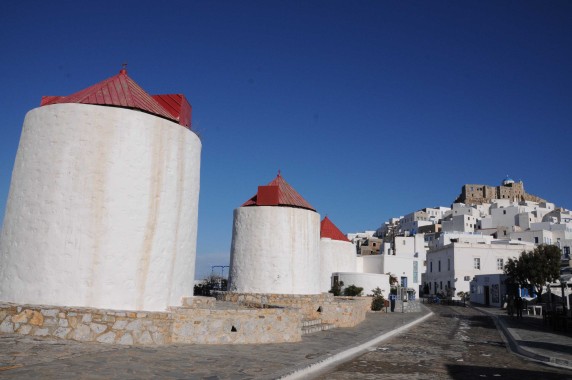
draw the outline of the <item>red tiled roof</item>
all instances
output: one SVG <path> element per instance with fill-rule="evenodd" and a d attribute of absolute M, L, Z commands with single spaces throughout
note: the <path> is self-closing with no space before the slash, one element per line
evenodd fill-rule
<path fill-rule="evenodd" d="M 64 103 L 75 103 L 122 107 L 139 110 L 174 121 L 182 125 L 190 128 L 191 107 L 183 95 L 176 94 L 172 95 L 161 95 L 151 96 L 146 92 L 134 81 L 128 76 L 126 70 L 122 69 L 118 74 L 71 95 L 67 96 L 44 96 L 41 102 L 41 106 Z"/>
<path fill-rule="evenodd" d="M 279 172 L 277 177 L 266 186 L 278 186 L 278 202 L 277 206 L 296 207 L 316 211 L 301 195 L 284 180 L 284 179 Z M 256 194 L 246 202 L 241 207 L 250 206 L 255 206 L 259 205 L 257 201 L 258 197 L 258 194 Z"/>
<path fill-rule="evenodd" d="M 321 221 L 320 228 L 320 238 L 329 238 L 333 240 L 336 240 L 349 242 L 349 240 L 333 223 L 327 216 Z"/>

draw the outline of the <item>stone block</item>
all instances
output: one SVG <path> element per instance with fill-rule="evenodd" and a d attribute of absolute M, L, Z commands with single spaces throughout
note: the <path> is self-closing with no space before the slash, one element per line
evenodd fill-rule
<path fill-rule="evenodd" d="M 138 338 L 136 343 L 146 345 L 152 344 L 154 343 L 152 338 L 149 332 L 148 331 L 144 331 Z"/>
<path fill-rule="evenodd" d="M 58 327 L 55 331 L 53 335 L 59 338 L 64 339 L 66 338 L 68 334 L 71 330 L 71 328 L 67 327 Z"/>
<path fill-rule="evenodd" d="M 73 328 L 77 328 L 78 322 L 78 317 L 74 316 L 69 316 L 68 319 L 69 326 L 71 326 Z"/>
<path fill-rule="evenodd" d="M 93 334 L 90 329 L 88 325 L 80 324 L 79 324 L 77 328 L 72 332 L 71 338 L 78 341 L 92 341 L 93 339 Z"/>
<path fill-rule="evenodd" d="M 83 315 L 82 319 L 82 323 L 88 324 L 92 322 L 92 315 L 90 314 L 87 314 Z"/>
<path fill-rule="evenodd" d="M 127 345 L 133 345 L 133 338 L 131 334 L 130 333 L 126 333 L 119 339 L 118 344 Z"/>
<path fill-rule="evenodd" d="M 57 326 L 58 324 L 58 322 L 56 318 L 54 317 L 45 317 L 42 326 L 50 327 Z"/>
<path fill-rule="evenodd" d="M 25 335 L 29 335 L 32 329 L 32 326 L 27 324 L 23 324 L 25 325 L 21 325 L 19 329 L 16 331 L 18 334 Z"/>
<path fill-rule="evenodd" d="M 40 311 L 43 316 L 50 317 L 56 317 L 59 311 L 58 309 L 44 309 Z"/>
<path fill-rule="evenodd" d="M 28 323 L 34 325 L 38 326 L 42 326 L 44 321 L 44 317 L 43 316 L 40 312 L 36 311 L 32 311 L 32 314 L 30 318 Z"/>
<path fill-rule="evenodd" d="M 96 340 L 101 343 L 114 343 L 116 338 L 116 333 L 111 331 L 109 331 L 99 336 Z"/>
<path fill-rule="evenodd" d="M 8 320 L 6 318 L 0 325 L 0 332 L 5 333 L 14 333 L 14 324 Z"/>
<path fill-rule="evenodd" d="M 34 334 L 36 336 L 45 336 L 49 335 L 49 329 L 47 328 L 37 328 Z"/>
<path fill-rule="evenodd" d="M 128 325 L 129 321 L 125 320 L 118 320 L 113 324 L 112 329 L 117 330 L 123 330 Z"/>
<path fill-rule="evenodd" d="M 102 333 L 107 329 L 107 325 L 95 323 L 91 323 L 89 326 L 92 331 L 97 335 Z"/>
<path fill-rule="evenodd" d="M 153 332 L 152 335 L 153 342 L 156 344 L 161 345 L 168 343 L 165 338 L 165 335 L 159 332 Z"/>

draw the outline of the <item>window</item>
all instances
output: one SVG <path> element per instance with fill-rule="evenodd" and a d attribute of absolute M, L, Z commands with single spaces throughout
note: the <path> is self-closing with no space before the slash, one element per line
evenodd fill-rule
<path fill-rule="evenodd" d="M 441 280 L 440 282 L 440 288 L 442 291 L 443 288 L 443 284 Z"/>
<path fill-rule="evenodd" d="M 418 283 L 418 261 L 414 261 L 413 264 L 413 283 Z"/>
<path fill-rule="evenodd" d="M 506 210 L 503 210 L 503 214 L 506 215 Z"/>
<path fill-rule="evenodd" d="M 448 259 L 448 271 L 450 271 L 451 270 L 450 259 L 449 257 Z"/>
<path fill-rule="evenodd" d="M 438 270 L 440 273 L 441 269 L 441 262 L 439 259 L 438 264 Z"/>
<path fill-rule="evenodd" d="M 503 270 L 504 266 L 504 262 L 503 258 L 497 258 L 497 270 Z"/>
<path fill-rule="evenodd" d="M 563 254 L 565 258 L 569 259 L 570 257 L 570 247 L 566 246 L 564 247 L 563 248 Z"/>
<path fill-rule="evenodd" d="M 540 238 L 536 237 L 533 239 L 535 240 L 534 243 L 537 244 L 539 243 L 539 239 Z"/>
<path fill-rule="evenodd" d="M 480 270 L 480 258 L 474 258 L 474 269 Z"/>
<path fill-rule="evenodd" d="M 430 263 L 430 272 L 432 272 L 432 268 L 433 270 L 432 266 L 433 267 L 432 265 L 432 260 Z"/>

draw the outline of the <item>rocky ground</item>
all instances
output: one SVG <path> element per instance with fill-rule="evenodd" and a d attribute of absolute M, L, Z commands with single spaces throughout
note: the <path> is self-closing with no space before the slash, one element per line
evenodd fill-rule
<path fill-rule="evenodd" d="M 481 379 L 487 378 L 502 379 L 548 379 L 572 379 L 572 371 L 553 367 L 523 359 L 509 352 L 492 319 L 471 308 L 439 305 L 429 305 L 435 315 L 404 333 L 373 348 L 368 352 L 348 362 L 344 363 L 317 377 L 322 380 L 363 379 Z"/>

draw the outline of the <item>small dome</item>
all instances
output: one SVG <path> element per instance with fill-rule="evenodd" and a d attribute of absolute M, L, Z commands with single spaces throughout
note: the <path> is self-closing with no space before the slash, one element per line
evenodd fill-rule
<path fill-rule="evenodd" d="M 502 181 L 502 185 L 506 185 L 513 184 L 516 182 L 507 175 L 507 177 Z"/>

